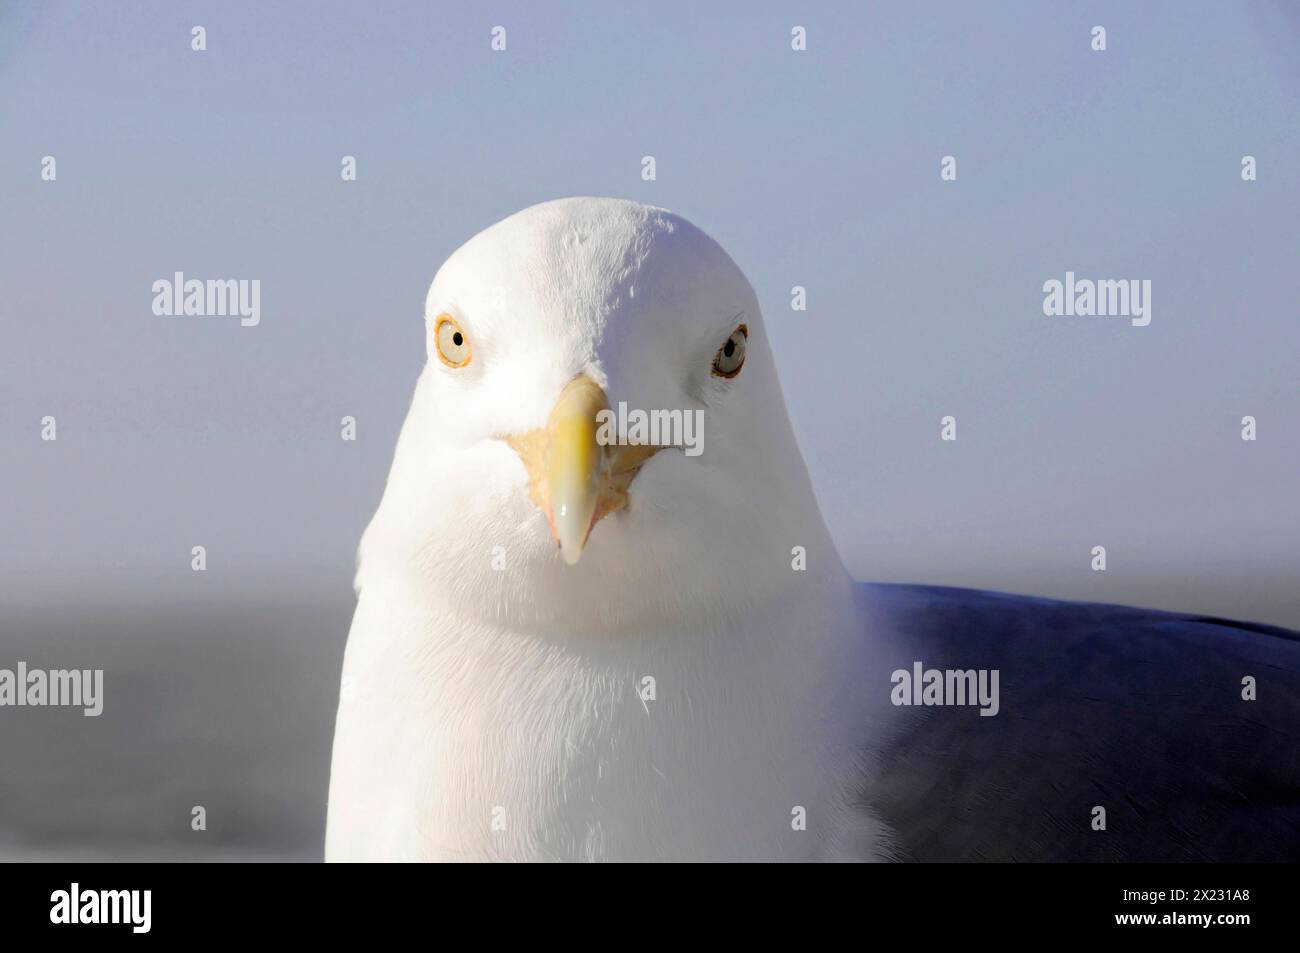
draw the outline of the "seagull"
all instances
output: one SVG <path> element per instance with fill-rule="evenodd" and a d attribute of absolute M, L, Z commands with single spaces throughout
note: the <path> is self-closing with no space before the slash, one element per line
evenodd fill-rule
<path fill-rule="evenodd" d="M 379 506 L 358 547 L 357 604 L 344 658 L 331 771 L 325 858 L 340 861 L 748 861 L 1132 859 L 1265 859 L 1300 856 L 1296 794 L 1300 787 L 1300 637 L 1286 630 L 1191 616 L 934 587 L 858 583 L 843 566 L 821 514 L 787 411 L 756 294 L 740 269 L 714 239 L 675 213 L 625 200 L 572 197 L 526 208 L 472 237 L 439 268 L 425 299 L 426 356 Z M 664 426 L 635 428 L 638 413 Z M 854 410 L 832 425 L 851 429 Z"/>

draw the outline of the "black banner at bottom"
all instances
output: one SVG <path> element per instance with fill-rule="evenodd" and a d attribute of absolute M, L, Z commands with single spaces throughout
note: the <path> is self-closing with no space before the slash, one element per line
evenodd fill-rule
<path fill-rule="evenodd" d="M 639 934 L 689 923 L 692 931 L 708 927 L 773 929 L 783 922 L 805 933 L 871 937 L 875 931 L 919 930 L 927 948 L 936 939 L 1112 935 L 1181 942 L 1194 935 L 1224 941 L 1294 934 L 1295 868 L 1291 866 L 1104 865 L 842 865 L 791 874 L 788 867 L 612 869 L 595 876 L 588 871 L 550 872 L 539 882 L 529 870 L 516 867 L 509 872 L 428 866 L 283 865 L 39 864 L 0 867 L 0 913 L 7 938 L 66 935 L 79 941 L 278 938 L 338 940 L 353 935 L 371 937 L 437 928 L 467 939 L 550 933 L 565 919 L 588 929 L 618 924 Z"/>

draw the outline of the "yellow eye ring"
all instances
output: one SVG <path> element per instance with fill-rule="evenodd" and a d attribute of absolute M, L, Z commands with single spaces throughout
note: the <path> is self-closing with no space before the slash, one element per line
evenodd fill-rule
<path fill-rule="evenodd" d="M 451 315 L 444 313 L 437 317 L 434 330 L 434 341 L 439 358 L 444 365 L 453 368 L 461 368 L 469 364 L 472 358 L 472 350 L 467 336 L 459 324 Z"/>
<path fill-rule="evenodd" d="M 712 366 L 712 371 L 715 376 L 725 379 L 735 378 L 740 372 L 743 367 L 748 333 L 747 326 L 742 323 L 730 334 L 728 338 L 715 354 Z"/>

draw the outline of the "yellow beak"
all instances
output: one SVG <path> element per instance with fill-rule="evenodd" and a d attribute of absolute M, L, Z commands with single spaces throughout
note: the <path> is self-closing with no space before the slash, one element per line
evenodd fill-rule
<path fill-rule="evenodd" d="M 544 428 L 505 440 L 522 458 L 529 476 L 531 498 L 545 515 L 564 562 L 569 565 L 577 564 L 594 525 L 605 516 L 627 505 L 627 488 L 645 461 L 661 448 L 654 446 L 601 446 L 597 438 L 599 427 L 596 415 L 610 407 L 604 390 L 584 374 L 569 382 L 556 401 Z"/>
<path fill-rule="evenodd" d="M 573 565 L 578 561 L 593 524 L 601 486 L 603 453 L 597 442 L 597 413 L 609 406 L 602 388 L 584 376 L 577 378 L 564 389 L 552 410 L 548 422 L 549 439 L 545 460 L 546 483 L 549 491 L 548 512 L 552 532 L 566 564 Z"/>

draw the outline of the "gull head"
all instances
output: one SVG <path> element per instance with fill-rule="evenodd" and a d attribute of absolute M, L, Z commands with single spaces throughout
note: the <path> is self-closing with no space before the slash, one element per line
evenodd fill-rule
<path fill-rule="evenodd" d="M 397 451 L 385 499 L 363 542 L 358 583 L 366 584 L 368 564 L 412 566 L 437 597 L 458 609 L 516 622 L 558 622 L 607 628 L 658 611 L 706 615 L 725 605 L 762 599 L 789 581 L 793 548 L 821 543 L 824 531 L 788 420 L 756 295 L 740 269 L 714 240 L 673 212 L 621 200 L 577 198 L 543 203 L 506 218 L 467 241 L 439 269 L 427 294 L 424 317 L 427 359 Z"/>

